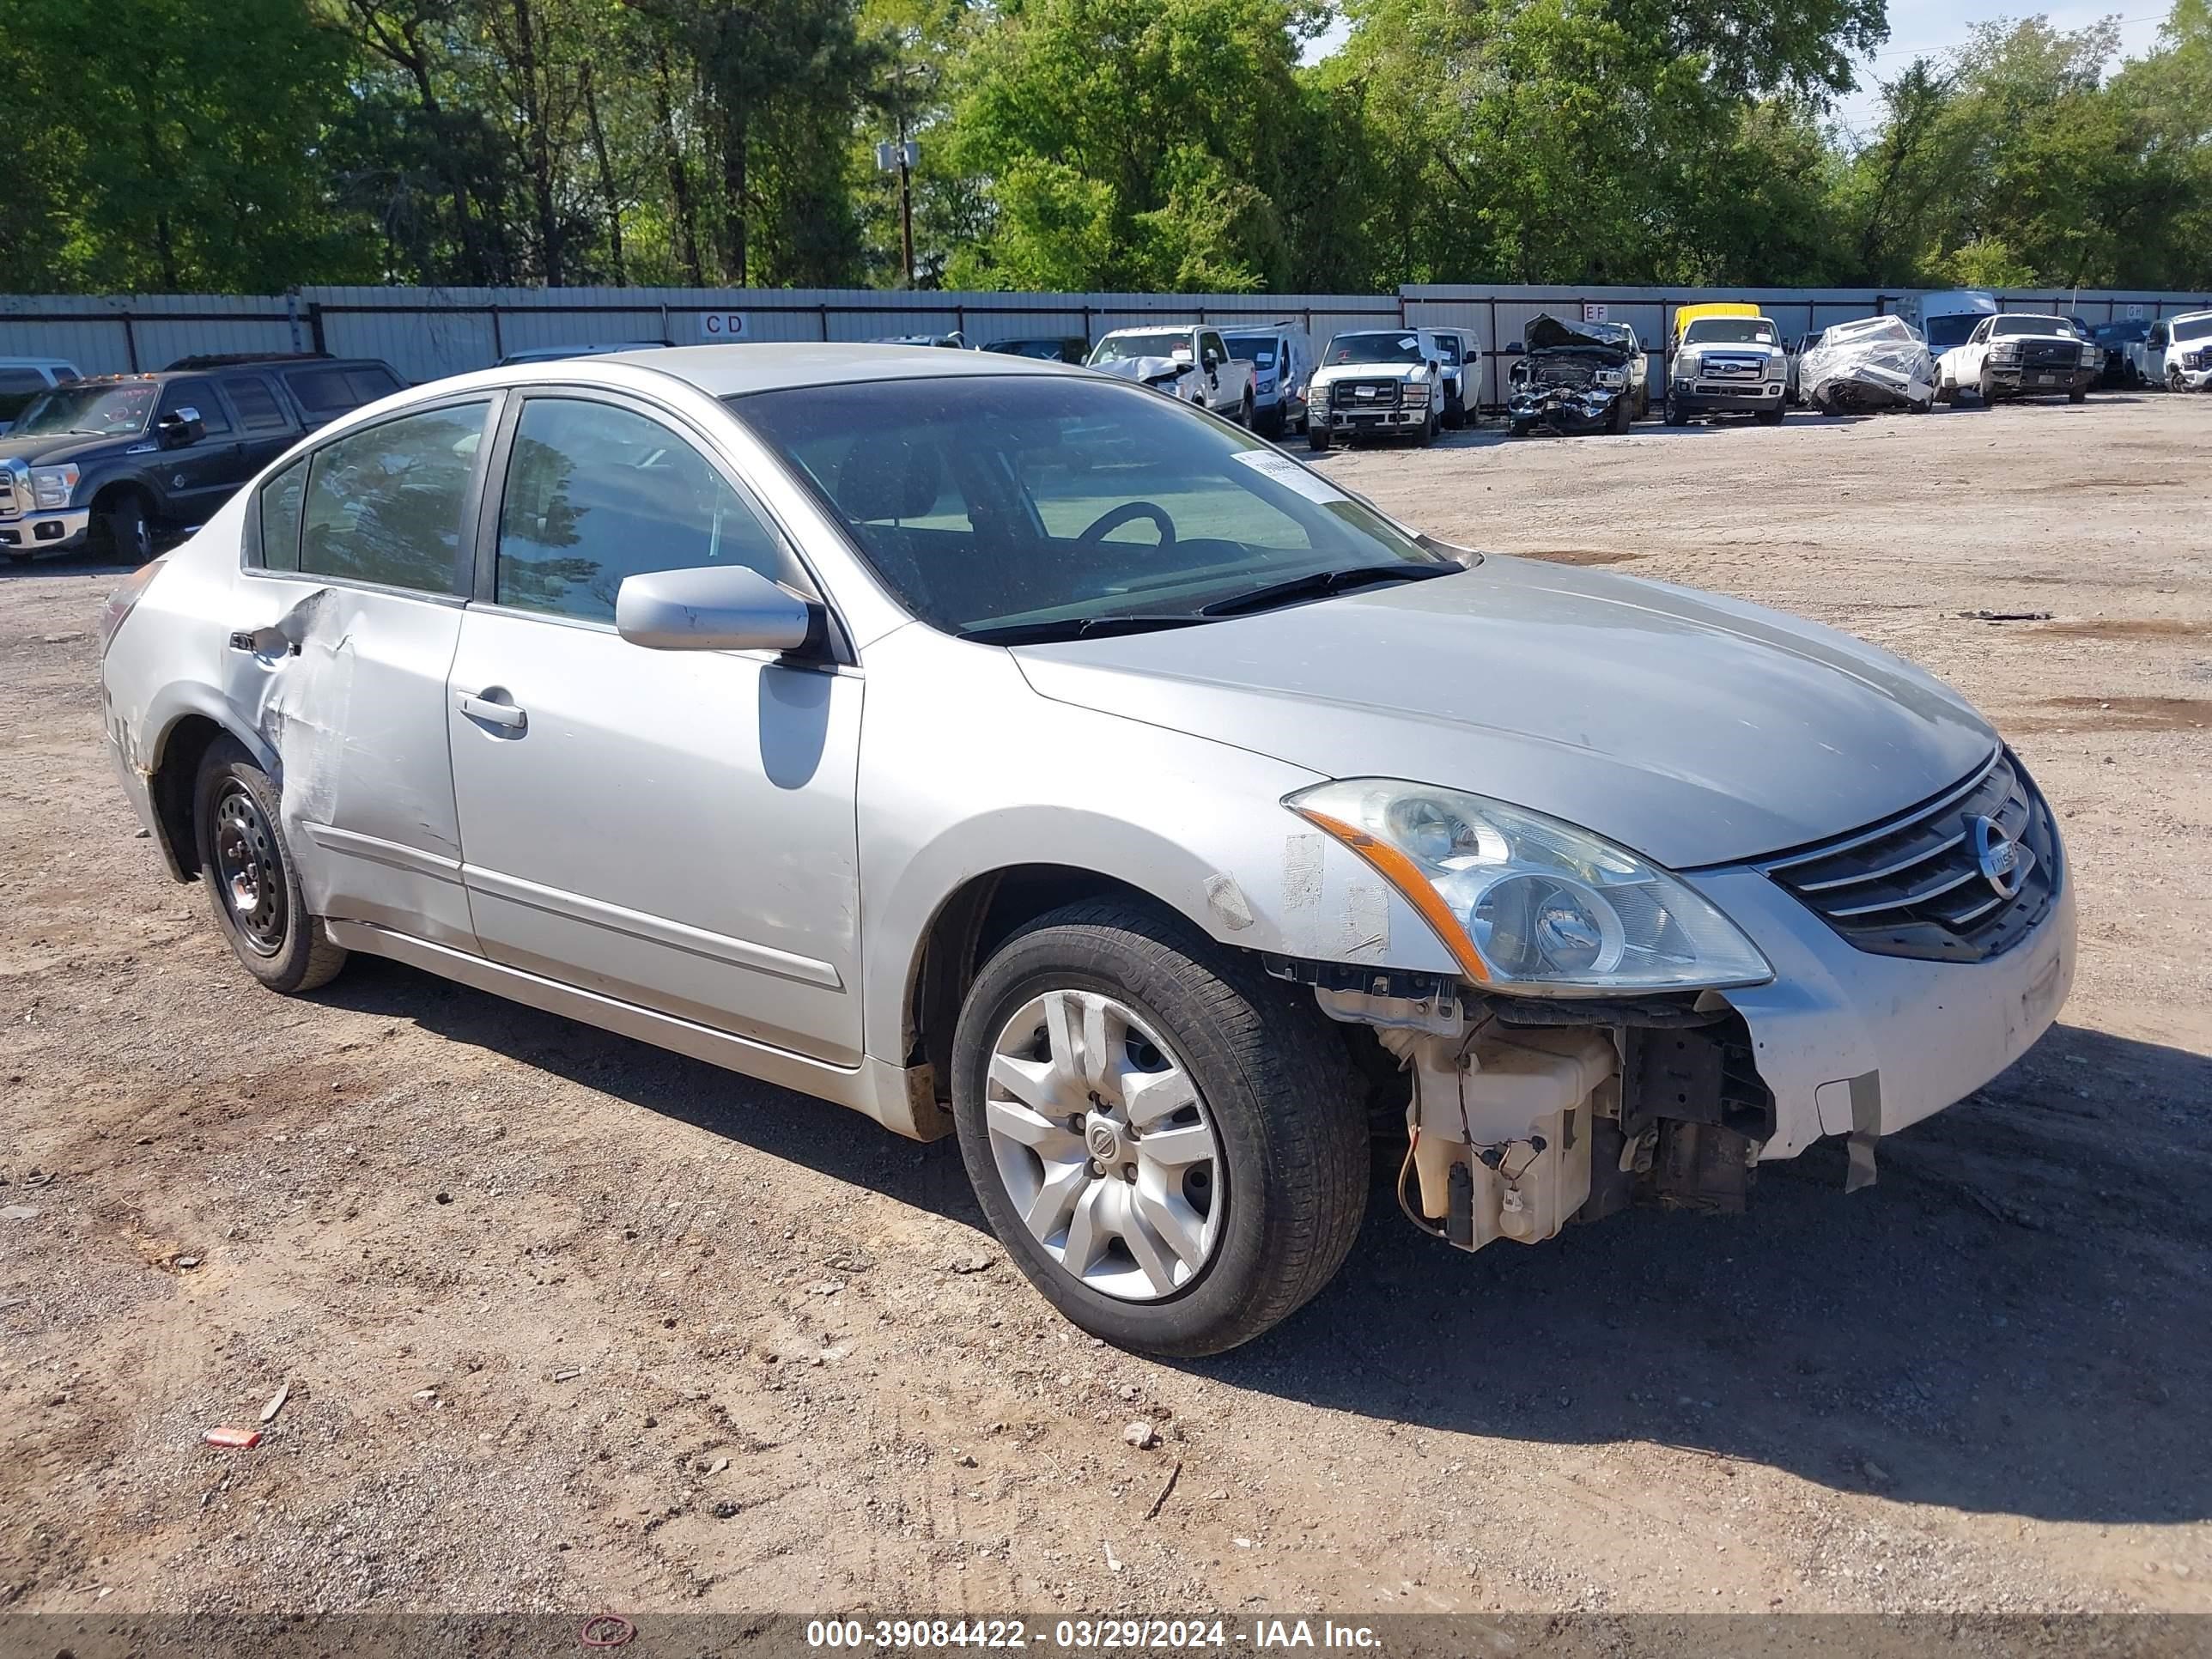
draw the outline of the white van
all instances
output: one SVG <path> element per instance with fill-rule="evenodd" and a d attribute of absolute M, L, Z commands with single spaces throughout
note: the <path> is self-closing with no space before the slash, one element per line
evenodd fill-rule
<path fill-rule="evenodd" d="M 1982 290 L 1957 290 L 1923 295 L 1917 302 L 1918 325 L 1931 358 L 1940 359 L 1944 353 L 1966 343 L 1984 319 L 1998 314 L 1999 308 L 1993 294 Z"/>
<path fill-rule="evenodd" d="M 1255 430 L 1272 438 L 1306 426 L 1308 387 L 1313 367 L 1313 351 L 1308 333 L 1287 323 L 1278 323 L 1261 328 L 1224 329 L 1223 336 L 1231 356 L 1253 364 Z"/>

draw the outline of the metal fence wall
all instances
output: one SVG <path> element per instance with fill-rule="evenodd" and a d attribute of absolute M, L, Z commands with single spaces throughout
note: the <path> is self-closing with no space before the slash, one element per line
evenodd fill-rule
<path fill-rule="evenodd" d="M 1652 350 L 1655 371 L 1675 312 L 1682 305 L 1728 299 L 1756 301 L 1791 336 L 1864 315 L 1911 309 L 1915 290 L 1599 288 L 1487 285 L 1407 286 L 1391 295 L 1170 295 L 641 289 L 501 289 L 331 287 L 270 296 L 0 296 L 0 356 L 64 357 L 88 374 L 154 369 L 186 354 L 313 350 L 383 358 L 417 382 L 489 365 L 508 353 L 541 347 L 635 342 L 678 344 L 723 341 L 855 340 L 958 331 L 975 345 L 1013 337 L 1097 336 L 1112 328 L 1167 319 L 1200 319 L 1227 328 L 1286 320 L 1309 331 L 1318 349 L 1337 330 L 1425 324 L 1472 328 L 1484 349 L 1483 403 L 1499 403 L 1513 345 L 1540 312 L 1577 316 L 1601 306 L 1608 320 L 1630 322 Z M 2079 293 L 2008 292 L 1997 296 L 2002 309 L 2059 311 L 2094 322 L 2212 307 L 2207 295 L 2101 291 Z"/>

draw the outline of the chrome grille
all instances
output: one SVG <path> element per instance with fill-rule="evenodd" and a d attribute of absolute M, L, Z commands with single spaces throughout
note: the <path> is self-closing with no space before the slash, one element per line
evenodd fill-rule
<path fill-rule="evenodd" d="M 1399 402 L 1402 384 L 1395 380 L 1339 380 L 1331 386 L 1331 400 L 1333 407 L 1346 409 L 1395 407 Z"/>
<path fill-rule="evenodd" d="M 2047 806 L 2015 757 L 2001 749 L 1984 767 L 1947 791 L 1902 814 L 1832 842 L 1759 861 L 1757 866 L 1815 912 L 1850 944 L 1870 953 L 1932 960 L 1979 961 L 2003 953 L 2035 929 L 2055 903 L 2063 878 L 2060 846 Z M 2033 863 L 2010 896 L 1983 871 L 1977 838 L 1978 819 L 1986 819 L 1998 835 L 2033 856 Z"/>
<path fill-rule="evenodd" d="M 29 498 L 27 483 L 20 497 L 18 491 L 18 474 L 7 464 L 0 463 L 0 518 L 14 519 L 21 515 Z"/>

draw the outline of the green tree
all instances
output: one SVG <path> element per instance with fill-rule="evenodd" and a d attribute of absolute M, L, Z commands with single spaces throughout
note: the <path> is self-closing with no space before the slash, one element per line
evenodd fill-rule
<path fill-rule="evenodd" d="M 1310 9 L 1279 0 L 1006 0 L 971 50 L 947 133 L 955 166 L 983 183 L 988 210 L 984 240 L 957 250 L 947 264 L 948 281 L 980 286 L 1132 289 L 1199 286 L 1235 290 L 1282 285 L 1291 272 L 1291 252 L 1273 193 L 1281 182 L 1282 118 L 1298 108 L 1298 31 L 1311 25 Z"/>
<path fill-rule="evenodd" d="M 347 46 L 294 0 L 119 0 L 94 7 L 76 0 L 4 0 L 0 39 L 22 81 L 10 81 L 12 146 L 47 193 L 29 218 L 56 287 L 265 291 L 352 264 L 349 250 L 331 237 L 321 200 L 317 148 L 343 93 Z M 11 201 L 25 181 L 10 179 Z"/>

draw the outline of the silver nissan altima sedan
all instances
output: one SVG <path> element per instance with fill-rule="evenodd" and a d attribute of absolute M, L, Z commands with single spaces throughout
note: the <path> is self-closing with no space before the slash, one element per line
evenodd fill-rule
<path fill-rule="evenodd" d="M 2053 814 L 1985 720 L 1928 674 L 1826 628 L 1683 588 L 1446 547 L 1231 424 L 1088 371 L 1011 357 L 878 347 L 738 345 L 520 365 L 422 386 L 343 417 L 278 459 L 184 546 L 127 580 L 103 617 L 103 714 L 122 781 L 175 879 L 204 883 L 216 925 L 249 973 L 280 994 L 310 992 L 367 951 L 852 1107 L 905 1136 L 956 1135 L 986 1218 L 1035 1286 L 1083 1328 L 1139 1351 L 1201 1355 L 1256 1337 L 1318 1291 L 1346 1255 L 1370 1193 L 1373 1112 L 1393 1126 L 1383 1170 L 1411 1224 L 1460 1249 L 1539 1241 L 1640 1200 L 1741 1208 L 1759 1164 L 1840 1137 L 1852 1186 L 1873 1177 L 1875 1144 L 1987 1082 L 2052 1023 L 2074 970 L 2073 897 Z"/>

